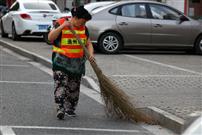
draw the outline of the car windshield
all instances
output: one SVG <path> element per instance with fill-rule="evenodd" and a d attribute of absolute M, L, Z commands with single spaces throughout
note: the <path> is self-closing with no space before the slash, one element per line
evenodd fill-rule
<path fill-rule="evenodd" d="M 112 3 L 106 6 L 100 7 L 96 9 L 95 8 L 92 12 L 92 14 L 95 14 L 105 9 L 106 9 L 111 6 L 117 3 Z"/>
<path fill-rule="evenodd" d="M 86 9 L 90 12 L 98 8 L 109 5 L 115 2 L 96 2 L 94 3 L 89 3 L 85 5 L 84 4 L 85 9 Z"/>
<path fill-rule="evenodd" d="M 57 10 L 56 6 L 54 4 L 50 3 L 42 3 L 38 2 L 36 3 L 24 3 L 24 8 L 30 10 Z"/>

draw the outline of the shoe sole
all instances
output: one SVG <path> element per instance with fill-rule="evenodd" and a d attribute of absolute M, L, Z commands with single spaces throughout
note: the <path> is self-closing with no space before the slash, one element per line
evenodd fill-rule
<path fill-rule="evenodd" d="M 57 117 L 59 120 L 63 120 L 65 115 L 63 114 L 65 113 L 60 112 L 62 113 L 59 113 L 58 112 Z"/>

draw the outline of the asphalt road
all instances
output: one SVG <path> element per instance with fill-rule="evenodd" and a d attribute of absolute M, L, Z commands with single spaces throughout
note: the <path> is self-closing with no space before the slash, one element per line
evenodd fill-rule
<path fill-rule="evenodd" d="M 177 115 L 182 117 L 185 116 L 193 111 L 201 110 L 200 102 L 201 98 L 201 88 L 202 62 L 201 56 L 187 54 L 182 51 L 149 51 L 123 50 L 120 54 L 114 55 L 105 55 L 97 53 L 95 55 L 98 64 L 106 75 L 115 81 L 124 89 L 126 93 L 130 95 L 135 104 L 142 106 L 157 106 Z M 18 89 L 19 94 L 11 96 L 9 102 L 5 102 L 1 109 L 4 115 L 0 116 L 4 122 L 0 124 L 7 132 L 11 129 L 17 134 L 58 134 L 60 133 L 79 134 L 139 134 L 171 135 L 174 134 L 158 126 L 142 125 L 130 123 L 118 120 L 110 119 L 105 116 L 103 106 L 87 94 L 88 89 L 83 86 L 82 89 L 83 90 L 78 108 L 79 117 L 75 119 L 68 119 L 64 122 L 60 122 L 55 119 L 55 112 L 52 93 L 53 89 L 52 78 L 47 73 L 41 72 L 38 68 L 42 69 L 46 71 L 48 69 L 43 69 L 41 65 L 37 66 L 31 61 L 22 59 L 23 63 L 25 62 L 30 66 L 35 65 L 33 68 L 38 71 L 33 73 L 34 70 L 26 71 L 19 71 L 12 73 L 10 71 L 5 75 L 6 71 L 3 75 L 9 77 L 8 81 L 4 80 L 0 83 L 3 87 L 0 88 L 4 88 L 6 84 L 10 87 L 15 84 L 12 90 L 9 88 L 5 88 L 10 90 L 7 94 L 8 96 L 14 88 Z M 34 37 L 28 37 L 16 42 L 6 38 L 2 38 L 7 43 L 12 44 L 30 51 L 43 57 L 50 60 L 51 58 L 51 47 L 42 41 L 44 40 Z M 13 109 L 13 115 L 3 111 L 6 110 L 6 105 L 12 105 L 14 102 L 15 104 L 9 108 L 21 108 L 16 111 Z M 96 82 L 96 77 L 87 62 L 87 75 L 95 79 Z M 13 98 L 18 97 L 17 99 L 24 99 L 23 95 L 31 101 L 27 101 L 20 107 L 20 102 L 16 102 Z M 10 69 L 5 66 L 1 66 L 1 70 L 4 69 Z M 3 96 L 1 101 L 5 101 L 8 99 Z M 189 99 L 185 102 L 182 96 Z M 191 93 L 191 98 L 185 93 Z M 27 95 L 33 95 L 33 97 L 28 98 Z M 10 59 L 4 58 L 3 61 L 7 61 Z M 23 119 L 22 114 L 25 113 L 25 118 Z M 28 102 L 32 106 L 25 105 Z M 37 76 L 36 72 L 39 72 L 39 77 Z M 47 80 L 43 77 L 49 76 Z M 43 109 L 45 105 L 48 109 Z M 23 86 L 28 84 L 32 86 Z M 20 89 L 16 87 L 20 85 Z M 37 92 L 38 90 L 39 94 L 32 92 Z M 10 120 L 13 116 L 17 116 Z M 8 124 L 8 128 L 4 126 Z M 28 87 L 30 90 L 26 91 Z M 95 93 L 91 94 L 92 95 L 96 95 Z M 26 106 L 25 110 L 22 109 Z M 184 91 L 185 88 L 188 91 Z M 38 110 L 41 113 L 37 113 Z M 42 116 L 38 114 L 44 114 Z M 16 84 L 16 79 L 18 83 Z M 41 102 L 46 104 L 41 104 Z"/>
<path fill-rule="evenodd" d="M 158 126 L 152 126 L 148 125 L 136 124 L 130 122 L 118 120 L 111 118 L 106 117 L 104 110 L 103 105 L 97 102 L 88 96 L 87 91 L 91 91 L 83 85 L 82 90 L 80 97 L 80 101 L 77 110 L 78 117 L 74 118 L 70 118 L 66 117 L 66 120 L 62 121 L 58 120 L 55 115 L 56 113 L 54 105 L 53 90 L 53 82 L 51 74 L 51 70 L 46 68 L 39 64 L 34 62 L 31 60 L 20 56 L 11 51 L 4 48 L 0 46 L 0 99 L 1 103 L 0 110 L 0 125 L 1 135 L 70 135 L 78 134 L 87 135 L 140 135 L 165 134 L 174 134 Z"/>

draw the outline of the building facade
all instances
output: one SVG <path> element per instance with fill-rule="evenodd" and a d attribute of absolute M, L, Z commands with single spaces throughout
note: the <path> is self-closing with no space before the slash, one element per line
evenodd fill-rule
<path fill-rule="evenodd" d="M 191 17 L 197 18 L 202 17 L 202 0 L 165 0 L 165 1 L 167 4 L 172 6 L 176 8 L 185 14 Z"/>
<path fill-rule="evenodd" d="M 202 0 L 155 0 L 153 1 L 157 1 L 165 3 L 172 6 L 176 8 L 187 15 L 192 17 L 197 18 L 202 17 Z M 64 11 L 65 8 L 71 9 L 72 7 L 72 3 L 75 2 L 80 5 L 92 2 L 101 1 L 110 1 L 108 0 L 51 0 L 53 1 L 58 5 L 61 11 Z M 6 0 L 6 4 L 9 8 L 11 5 L 15 0 Z M 119 0 L 113 0 L 116 1 L 121 1 Z M 123 1 L 125 0 L 121 0 Z"/>

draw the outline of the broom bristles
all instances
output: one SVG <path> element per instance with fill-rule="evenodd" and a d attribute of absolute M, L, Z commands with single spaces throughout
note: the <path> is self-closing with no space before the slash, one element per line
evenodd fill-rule
<path fill-rule="evenodd" d="M 113 83 L 110 79 L 105 76 L 95 62 L 91 62 L 91 65 L 93 69 L 96 74 L 99 81 L 102 99 L 103 99 L 106 106 L 106 110 L 108 115 L 116 117 L 123 119 L 126 119 L 131 120 L 137 122 L 144 122 L 148 123 L 153 124 L 155 123 L 153 119 L 147 115 L 137 110 L 129 100 L 129 97 L 125 94 L 123 90 L 122 90 Z"/>
<path fill-rule="evenodd" d="M 150 117 L 136 110 L 132 103 L 130 102 L 128 97 L 124 92 L 124 91 L 119 88 L 115 85 L 103 74 L 101 70 L 97 65 L 95 61 L 90 61 L 90 63 L 94 71 L 98 78 L 100 85 L 101 91 L 101 95 L 106 105 L 106 110 L 107 108 L 108 112 L 119 117 L 119 118 L 128 119 L 132 120 L 137 122 L 140 121 L 148 123 L 155 123 Z M 69 27 L 71 31 L 76 38 L 77 39 L 84 50 L 85 54 L 87 58 L 89 57 L 89 53 L 87 49 L 83 43 L 80 38 L 72 28 L 71 24 Z"/>

